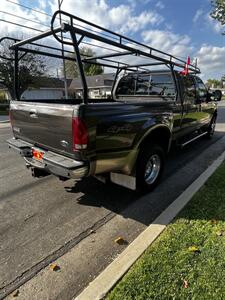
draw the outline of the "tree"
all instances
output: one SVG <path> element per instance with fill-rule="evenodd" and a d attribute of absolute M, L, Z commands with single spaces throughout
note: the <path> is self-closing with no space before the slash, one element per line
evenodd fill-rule
<path fill-rule="evenodd" d="M 223 87 L 225 87 L 225 76 L 224 74 L 221 78 L 222 86 Z"/>
<path fill-rule="evenodd" d="M 222 86 L 222 82 L 220 80 L 214 79 L 208 79 L 206 85 L 210 88 L 221 88 Z"/>
<path fill-rule="evenodd" d="M 31 85 L 35 86 L 38 82 L 37 78 L 44 75 L 46 66 L 43 58 L 37 55 L 35 55 L 28 53 L 19 61 L 19 72 L 18 76 L 19 80 L 19 96 Z M 13 51 L 9 50 L 10 42 L 6 42 L 1 44 L 0 55 L 4 57 L 10 58 L 12 60 L 7 60 L 0 57 L 0 79 L 3 84 L 7 87 L 12 96 L 14 93 L 14 55 Z M 24 53 L 19 53 L 19 57 Z"/>
<path fill-rule="evenodd" d="M 73 61 L 67 60 L 65 62 L 66 72 L 66 76 L 70 78 L 76 78 L 79 76 L 79 72 L 77 64 Z M 83 65 L 85 74 L 89 76 L 94 75 L 102 74 L 103 73 L 103 69 L 101 66 L 93 64 L 88 63 L 84 63 Z M 80 49 L 80 53 L 82 57 L 91 57 L 95 56 L 95 54 L 93 50 L 87 47 L 83 47 Z"/>
<path fill-rule="evenodd" d="M 212 5 L 213 9 L 213 10 L 210 15 L 211 15 L 211 17 L 217 20 L 222 24 L 220 25 L 225 25 L 225 1 L 223 0 L 211 0 Z M 222 33 L 225 34 L 225 31 Z"/>

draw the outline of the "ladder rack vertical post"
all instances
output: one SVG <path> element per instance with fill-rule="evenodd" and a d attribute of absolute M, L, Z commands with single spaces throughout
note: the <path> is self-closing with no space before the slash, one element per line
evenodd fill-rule
<path fill-rule="evenodd" d="M 18 79 L 19 73 L 19 68 L 18 63 L 19 65 L 18 49 L 16 47 L 15 51 L 14 56 L 15 54 L 14 59 L 14 96 L 16 100 L 19 100 L 20 96 L 19 98 L 19 77 Z"/>
<path fill-rule="evenodd" d="M 70 30 L 71 40 L 72 38 L 74 50 L 75 54 L 75 56 L 78 68 L 81 80 L 81 82 L 83 89 L 83 101 L 86 105 L 88 101 L 88 89 L 85 75 L 82 60 L 80 54 L 79 48 L 75 32 L 72 30 Z"/>
<path fill-rule="evenodd" d="M 62 51 L 63 63 L 63 74 L 65 93 L 65 98 L 68 99 L 68 88 L 66 74 L 66 68 L 64 56 L 64 44 L 62 43 L 62 49 L 61 53 Z M 59 12 L 61 9 L 61 7 L 63 0 L 58 0 Z M 60 25 L 62 24 L 62 18 L 60 13 L 59 15 Z M 61 30 L 60 35 L 63 42 L 63 33 Z"/>

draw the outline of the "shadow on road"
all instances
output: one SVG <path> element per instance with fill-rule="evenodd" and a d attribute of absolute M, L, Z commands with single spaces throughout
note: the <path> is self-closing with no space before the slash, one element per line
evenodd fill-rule
<path fill-rule="evenodd" d="M 75 185 L 71 187 L 65 187 L 66 191 L 70 193 L 80 193 L 84 194 L 79 198 L 75 200 L 81 205 L 100 207 L 103 207 L 116 213 L 119 213 L 125 208 L 140 197 L 141 197 L 142 193 L 135 192 L 125 188 L 109 182 L 105 184 L 101 182 L 93 177 L 89 177 L 75 183 Z"/>
<path fill-rule="evenodd" d="M 224 132 L 216 132 L 214 137 L 210 140 L 203 138 L 189 145 L 183 149 L 177 148 L 173 148 L 168 157 L 164 174 L 160 184 L 154 191 L 148 194 L 144 194 L 140 192 L 135 192 L 111 183 L 104 184 L 96 179 L 91 177 L 75 183 L 72 187 L 65 187 L 66 191 L 70 193 L 81 193 L 81 197 L 75 200 L 79 203 L 77 204 L 88 206 L 103 207 L 115 213 L 120 214 L 124 217 L 134 219 L 143 224 L 148 225 L 169 205 L 173 202 L 175 198 L 182 193 L 184 189 L 196 179 L 208 166 L 213 160 L 217 158 L 217 153 L 211 153 L 209 150 L 208 153 L 203 155 L 203 151 L 207 150 L 214 143 L 224 136 Z M 183 168 L 185 171 L 179 175 L 179 173 Z M 218 150 L 218 156 L 222 151 Z"/>

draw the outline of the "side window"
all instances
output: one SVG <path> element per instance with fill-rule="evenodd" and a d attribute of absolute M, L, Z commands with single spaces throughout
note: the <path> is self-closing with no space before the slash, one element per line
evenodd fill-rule
<path fill-rule="evenodd" d="M 197 87 L 197 91 L 199 100 L 202 101 L 206 101 L 207 99 L 208 92 L 207 89 L 202 81 L 199 77 L 196 77 Z"/>
<path fill-rule="evenodd" d="M 191 101 L 196 101 L 196 92 L 195 83 L 193 77 L 189 76 L 183 76 L 182 79 L 183 77 L 184 91 L 184 99 Z"/>

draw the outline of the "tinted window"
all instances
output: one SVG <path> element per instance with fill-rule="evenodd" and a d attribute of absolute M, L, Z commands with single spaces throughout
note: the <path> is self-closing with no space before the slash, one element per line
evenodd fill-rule
<path fill-rule="evenodd" d="M 184 98 L 188 100 L 192 100 L 195 101 L 196 97 L 196 92 L 195 83 L 193 77 L 189 76 L 183 76 L 182 79 L 183 77 L 184 89 Z"/>
<path fill-rule="evenodd" d="M 140 95 L 149 95 L 150 78 L 150 76 L 148 75 L 139 75 L 136 80 L 136 87 L 135 94 Z"/>
<path fill-rule="evenodd" d="M 122 78 L 119 83 L 117 90 L 117 94 L 122 95 L 134 95 L 136 82 L 135 82 L 136 80 L 134 76 L 130 75 Z"/>
<path fill-rule="evenodd" d="M 171 75 L 169 74 L 141 74 L 131 75 L 129 74 L 121 79 L 117 89 L 117 94 L 120 95 L 127 95 L 160 96 L 169 96 L 174 97 L 176 93 L 173 80 Z"/>
<path fill-rule="evenodd" d="M 155 74 L 150 77 L 149 95 L 153 95 L 170 96 L 174 96 L 176 93 L 174 85 L 174 83 L 170 74 Z"/>
<path fill-rule="evenodd" d="M 207 100 L 207 96 L 208 92 L 207 89 L 204 84 L 200 78 L 196 77 L 197 86 L 198 96 L 201 101 L 205 101 Z"/>

